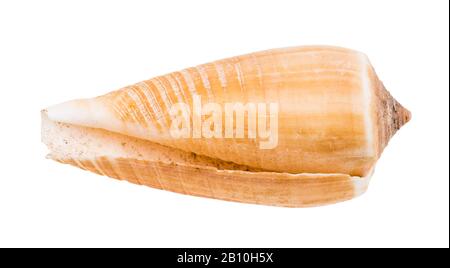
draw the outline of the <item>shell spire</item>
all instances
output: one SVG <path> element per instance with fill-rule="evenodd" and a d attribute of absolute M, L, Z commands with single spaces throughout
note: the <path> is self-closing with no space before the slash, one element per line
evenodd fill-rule
<path fill-rule="evenodd" d="M 374 86 L 375 104 L 376 114 L 375 118 L 378 129 L 377 133 L 378 137 L 378 156 L 380 156 L 382 152 L 387 145 L 389 141 L 399 129 L 411 120 L 411 112 L 399 103 L 387 90 L 382 82 L 377 76 L 373 68 L 370 68 L 369 75 L 373 82 Z"/>
<path fill-rule="evenodd" d="M 405 108 L 395 99 L 391 95 L 385 88 L 383 84 L 380 82 L 381 86 L 380 90 L 381 98 L 381 103 L 382 107 L 380 115 L 380 119 L 383 123 L 380 125 L 384 126 L 383 132 L 384 132 L 383 136 L 384 138 L 382 144 L 384 148 L 392 136 L 403 126 L 410 121 L 411 117 L 411 112 Z"/>

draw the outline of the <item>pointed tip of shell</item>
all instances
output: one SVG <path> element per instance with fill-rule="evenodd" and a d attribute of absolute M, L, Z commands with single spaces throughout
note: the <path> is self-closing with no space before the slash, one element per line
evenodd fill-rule
<path fill-rule="evenodd" d="M 378 85 L 376 89 L 377 101 L 377 107 L 378 128 L 379 144 L 380 146 L 379 151 L 380 154 L 387 145 L 389 141 L 399 129 L 411 120 L 411 112 L 400 104 L 397 100 L 393 98 L 389 92 L 386 89 L 381 81 L 378 81 Z"/>
<path fill-rule="evenodd" d="M 403 126 L 411 120 L 411 112 L 399 103 L 383 86 L 382 89 L 384 91 L 384 95 L 385 99 L 382 100 L 384 109 L 383 114 L 387 114 L 391 118 L 385 118 L 385 123 L 389 125 L 386 126 L 389 131 L 389 137 L 392 137 L 395 133 L 397 131 Z"/>

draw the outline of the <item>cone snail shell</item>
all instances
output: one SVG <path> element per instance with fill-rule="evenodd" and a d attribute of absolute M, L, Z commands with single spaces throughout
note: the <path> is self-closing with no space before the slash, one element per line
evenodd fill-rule
<path fill-rule="evenodd" d="M 51 150 L 50 158 L 108 176 L 182 193 L 244 202 L 286 206 L 306 206 L 333 203 L 349 199 L 364 192 L 376 162 L 393 134 L 410 119 L 410 113 L 395 100 L 383 86 L 365 54 L 348 49 L 324 46 L 310 46 L 268 50 L 216 61 L 146 80 L 95 98 L 70 101 L 50 107 L 43 111 L 43 140 Z M 186 118 L 192 132 L 196 120 L 194 111 L 197 98 L 224 108 L 230 103 L 249 104 L 277 104 L 276 147 L 261 150 L 262 137 L 248 138 L 253 127 L 248 116 L 241 122 L 245 133 L 244 138 L 225 137 L 226 120 L 234 119 L 237 127 L 237 114 L 220 113 L 218 136 L 194 138 L 190 137 L 176 138 L 172 135 L 171 126 L 174 116 L 171 110 L 174 104 L 183 103 L 192 108 Z M 94 141 L 111 147 L 111 151 L 103 151 L 90 144 Z M 65 146 L 59 142 L 64 137 L 72 140 L 72 144 Z M 134 149 L 121 147 L 123 143 L 132 144 Z M 72 152 L 81 149 L 83 157 Z M 91 139 L 79 145 L 87 135 Z M 249 116 L 251 109 L 247 107 L 245 115 Z M 206 119 L 206 115 L 200 112 L 200 119 Z M 72 129 L 69 134 L 62 126 Z M 135 170 L 140 170 L 142 174 L 137 175 Z"/>

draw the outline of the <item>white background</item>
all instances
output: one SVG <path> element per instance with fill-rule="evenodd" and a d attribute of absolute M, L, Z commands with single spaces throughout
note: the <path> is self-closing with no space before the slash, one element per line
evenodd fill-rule
<path fill-rule="evenodd" d="M 186 1 L 128 1 L 1 1 L 0 6 L 0 142 L 0 246 L 59 246 L 242 247 L 449 247 L 449 66 L 448 1 Z M 270 48 L 309 44 L 325 44 L 342 46 L 360 50 L 368 54 L 380 77 L 395 98 L 412 111 L 414 117 L 392 140 L 379 161 L 368 192 L 358 199 L 330 206 L 305 209 L 290 209 L 234 203 L 181 195 L 117 181 L 44 159 L 48 150 L 40 142 L 40 110 L 52 104 L 75 98 L 95 96 L 153 76 L 221 58 Z"/>

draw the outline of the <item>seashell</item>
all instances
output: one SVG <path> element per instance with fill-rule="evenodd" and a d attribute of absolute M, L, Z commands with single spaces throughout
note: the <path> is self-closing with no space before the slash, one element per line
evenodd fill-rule
<path fill-rule="evenodd" d="M 365 191 L 377 160 L 390 139 L 400 127 L 410 120 L 410 112 L 401 106 L 386 90 L 377 76 L 366 55 L 349 49 L 324 46 L 308 46 L 274 49 L 221 60 L 153 78 L 95 98 L 70 101 L 50 107 L 42 112 L 42 139 L 51 151 L 49 158 L 107 176 L 174 192 L 241 202 L 294 207 L 322 205 L 347 200 L 359 195 Z M 180 129 L 188 136 L 174 137 L 173 132 L 175 115 L 173 110 L 174 104 L 183 104 L 189 109 L 182 119 L 186 120 Z M 205 106 L 196 109 L 199 100 L 217 109 L 225 107 L 213 120 L 205 112 Z M 226 113 L 229 104 L 243 106 L 242 121 L 238 119 L 239 112 Z M 271 135 L 257 135 L 267 133 L 267 129 L 276 130 L 276 143 Z M 253 120 L 250 116 L 256 113 L 264 119 Z M 229 133 L 227 127 L 233 127 Z"/>

